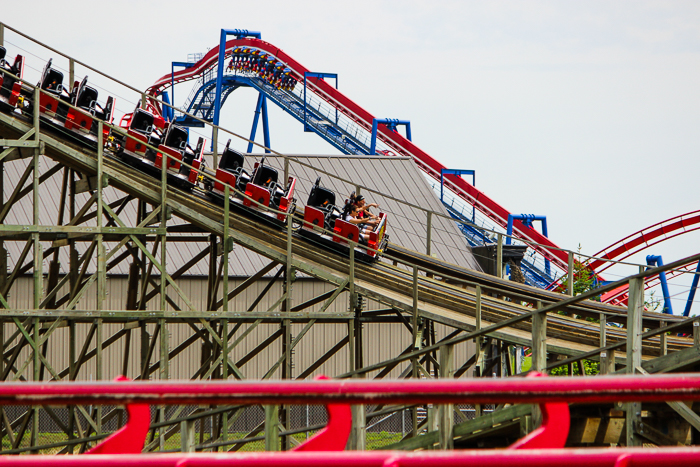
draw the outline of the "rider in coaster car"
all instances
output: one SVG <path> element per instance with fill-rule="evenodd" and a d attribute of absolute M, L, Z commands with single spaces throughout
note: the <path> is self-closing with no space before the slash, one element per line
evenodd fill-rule
<path fill-rule="evenodd" d="M 376 224 L 370 224 L 366 219 L 362 219 L 358 217 L 360 209 L 355 205 L 349 202 L 346 207 L 343 219 L 345 221 L 352 224 L 357 225 L 360 231 L 360 239 L 365 242 L 367 241 L 368 237 L 368 233 L 373 230 L 373 229 Z"/>
<path fill-rule="evenodd" d="M 371 207 L 378 207 L 378 203 L 373 203 L 367 204 L 365 199 L 362 194 L 356 195 L 354 191 L 350 196 L 349 203 L 354 204 L 358 209 L 358 218 L 365 220 L 366 224 L 370 226 L 375 227 L 378 225 L 380 220 L 379 217 L 371 213 L 369 209 Z"/>

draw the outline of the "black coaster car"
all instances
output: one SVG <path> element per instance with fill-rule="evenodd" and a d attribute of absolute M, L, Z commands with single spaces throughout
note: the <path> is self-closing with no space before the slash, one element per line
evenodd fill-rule
<path fill-rule="evenodd" d="M 64 77 L 62 72 L 52 67 L 52 60 L 49 60 L 42 73 L 41 81 L 36 85 L 42 90 L 39 99 L 41 122 L 56 130 L 60 131 L 62 135 L 69 135 L 74 139 L 94 149 L 96 148 L 97 142 L 98 120 L 112 124 L 115 99 L 110 96 L 104 106 L 97 103 L 98 91 L 94 88 L 87 85 L 87 75 L 80 83 L 74 82 L 71 92 L 63 83 Z M 108 126 L 103 126 L 103 135 L 104 141 L 109 136 L 110 130 Z M 78 107 L 78 109 L 72 108 L 68 104 Z"/>
<path fill-rule="evenodd" d="M 24 64 L 24 60 L 21 55 L 17 55 L 11 65 L 6 59 L 6 49 L 0 45 L 0 105 L 4 111 L 9 112 L 15 111 L 21 113 L 24 111 L 31 116 L 32 108 L 31 104 L 33 89 L 23 85 L 20 80 L 23 76 Z"/>
<path fill-rule="evenodd" d="M 360 228 L 356 225 L 342 219 L 342 212 L 335 204 L 335 193 L 327 188 L 320 186 L 320 178 L 319 176 L 310 192 L 304 214 L 304 221 L 298 233 L 308 238 L 319 241 L 339 251 L 348 252 L 349 245 L 348 240 L 356 242 L 363 242 L 355 247 L 355 254 L 358 259 L 369 262 L 374 261 L 381 256 L 388 242 L 388 235 L 385 234 L 387 222 L 387 214 L 379 213 L 380 221 L 379 225 L 366 234 L 366 241 L 360 237 Z M 322 231 L 321 229 L 333 232 L 333 235 Z"/>
<path fill-rule="evenodd" d="M 188 145 L 188 133 L 184 128 L 171 124 L 166 124 L 162 117 L 155 117 L 152 113 L 137 107 L 132 114 L 126 115 L 122 120 L 120 126 L 128 130 L 126 135 L 113 133 L 113 148 L 117 156 L 130 165 L 156 178 L 161 178 L 164 155 L 167 155 L 167 179 L 169 184 L 186 191 L 190 191 L 197 185 L 199 172 L 205 169 L 203 155 L 205 143 L 205 139 L 200 137 L 194 149 Z M 149 148 L 145 144 L 155 146 L 157 150 Z M 186 167 L 183 162 L 194 168 Z"/>
<path fill-rule="evenodd" d="M 260 162 L 255 164 L 251 175 L 244 169 L 245 155 L 229 147 L 232 140 L 229 139 L 220 160 L 216 173 L 216 181 L 204 184 L 209 196 L 219 204 L 223 204 L 225 194 L 223 185 L 227 184 L 231 187 L 230 194 L 230 201 L 233 206 L 241 207 L 277 224 L 286 224 L 288 216 L 283 213 L 294 214 L 296 207 L 296 201 L 294 197 L 296 178 L 289 176 L 286 187 L 278 184 L 278 170 L 264 164 L 264 156 Z M 283 211 L 278 214 L 270 210 Z"/>

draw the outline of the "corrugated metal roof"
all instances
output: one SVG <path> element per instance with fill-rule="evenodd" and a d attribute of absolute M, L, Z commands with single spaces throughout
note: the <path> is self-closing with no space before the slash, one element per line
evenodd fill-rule
<path fill-rule="evenodd" d="M 299 155 L 289 156 L 289 172 L 297 177 L 297 205 L 305 204 L 309 192 L 317 177 L 321 176 L 321 184 L 336 193 L 336 204 L 341 206 L 351 193 L 356 190 L 355 184 L 360 185 L 362 193 L 368 201 L 378 203 L 379 210 L 389 214 L 387 231 L 392 242 L 419 252 L 426 252 L 427 222 L 426 210 L 446 214 L 445 208 L 436 196 L 423 175 L 410 158 L 378 156 L 329 156 Z M 440 259 L 471 269 L 480 270 L 465 239 L 454 222 L 449 219 L 433 215 L 431 236 L 432 240 L 431 253 Z M 282 171 L 284 164 L 283 157 L 267 156 L 266 162 Z M 415 207 L 399 202 L 394 199 L 405 201 Z"/>
<path fill-rule="evenodd" d="M 308 197 L 308 192 L 318 176 L 322 177 L 322 185 L 336 192 L 336 203 L 342 205 L 357 184 L 364 187 L 362 193 L 369 201 L 378 203 L 381 211 L 388 213 L 388 232 L 392 242 L 420 252 L 426 252 L 426 210 L 447 213 L 424 178 L 410 158 L 376 156 L 318 156 L 298 155 L 289 158 L 289 172 L 298 178 L 296 194 L 298 209 L 302 209 Z M 473 257 L 466 241 L 452 221 L 434 215 L 432 227 L 432 254 L 438 258 L 471 269 L 480 269 Z M 40 185 L 40 225 L 57 225 L 63 170 L 60 170 Z M 233 276 L 251 276 L 270 261 L 237 245 L 231 258 L 229 274 Z M 169 242 L 167 248 L 168 271 L 176 271 L 208 246 L 208 242 Z M 4 199 L 8 199 L 31 159 L 24 159 L 5 163 Z M 32 224 L 32 196 L 31 192 L 12 208 L 5 220 L 6 224 Z M 132 199 L 118 215 L 129 225 L 136 225 L 137 201 Z M 24 246 L 22 242 L 6 241 L 9 267 L 13 267 Z M 208 275 L 208 263 L 205 257 L 188 271 L 186 275 Z M 104 201 L 111 203 L 123 198 L 124 194 L 108 186 L 103 192 Z M 283 172 L 284 162 L 281 157 L 267 155 L 266 163 Z M 69 261 L 67 248 L 60 248 L 61 272 L 67 273 Z M 126 261 L 109 270 L 111 274 L 128 274 L 128 265 Z M 42 157 L 40 169 L 42 175 L 54 167 L 55 162 Z M 87 192 L 76 195 L 77 210 L 91 197 Z M 246 168 L 250 171 L 260 155 L 251 155 L 246 158 Z M 89 248 L 89 242 L 77 242 L 77 249 L 81 254 Z M 390 196 L 414 204 L 419 208 L 410 207 L 393 200 Z M 168 225 L 186 223 L 173 216 Z M 63 224 L 69 222 L 69 212 L 65 212 Z M 82 225 L 96 225 L 95 218 Z M 106 243 L 108 251 L 117 244 Z M 94 260 L 89 269 L 93 271 L 96 265 Z M 48 269 L 48 258 L 44 265 L 44 271 Z M 31 186 L 31 176 L 25 185 Z M 95 212 L 94 204 L 88 212 Z M 47 242 L 44 249 L 51 247 Z"/>

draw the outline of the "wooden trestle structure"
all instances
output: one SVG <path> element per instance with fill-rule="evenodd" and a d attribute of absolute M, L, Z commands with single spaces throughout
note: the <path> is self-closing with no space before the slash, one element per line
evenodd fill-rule
<path fill-rule="evenodd" d="M 247 379 L 246 365 L 263 351 L 276 354 L 269 366 L 255 369 L 255 378 L 306 379 L 338 354 L 346 358 L 345 371 L 327 376 L 342 378 L 383 378 L 390 375 L 415 378 L 513 376 L 511 346 L 532 348 L 532 369 L 542 371 L 568 365 L 570 374 L 586 360 L 600 361 L 600 374 L 693 371 L 700 360 L 700 320 L 643 312 L 643 278 L 676 267 L 680 262 L 645 271 L 592 292 L 573 297 L 536 289 L 465 269 L 392 245 L 384 261 L 374 265 L 359 263 L 296 237 L 291 230 L 276 229 L 195 195 L 179 191 L 119 162 L 99 144 L 97 151 L 83 149 L 42 126 L 37 112 L 32 119 L 0 113 L 0 192 L 12 186 L 10 198 L 0 198 L 0 374 L 3 381 L 105 380 L 124 374 L 136 379 L 183 377 L 193 379 Z M 412 430 L 391 446 L 396 449 L 496 445 L 530 430 L 539 422 L 530 405 L 472 409 L 473 418 L 460 411 L 443 411 L 414 405 L 406 407 L 355 406 L 351 448 L 365 449 L 367 421 L 409 410 Z M 266 449 L 288 449 L 296 442 L 293 435 L 317 429 L 318 425 L 291 426 L 290 406 L 265 406 L 264 419 L 234 438 L 230 431 L 242 415 L 241 406 L 158 408 L 146 450 L 169 450 L 168 441 L 180 437 L 176 450 L 239 450 L 251 442 L 264 441 Z M 686 404 L 671 401 L 666 405 L 583 406 L 574 408 L 570 445 L 695 443 L 700 425 L 700 417 Z M 1 453 L 83 451 L 122 421 L 123 411 L 110 407 L 54 407 L 33 405 L 15 413 L 0 407 Z M 227 267 L 234 244 L 267 258 L 268 264 L 231 290 Z M 310 348 L 313 360 L 303 368 L 294 365 L 294 357 L 312 328 L 326 325 L 343 326 L 343 336 L 330 348 Z M 411 344 L 387 358 L 379 357 L 367 335 L 370 328 L 382 325 L 407 336 Z M 209 277 L 200 283 L 206 304 L 193 303 L 177 281 L 198 261 L 208 261 Z M 61 177 L 58 211 L 48 213 L 54 224 L 41 225 L 40 186 L 52 177 Z M 291 297 L 298 273 L 326 283 L 326 291 L 295 304 Z M 167 250 L 182 241 L 201 244 L 201 252 L 176 270 L 166 262 Z M 628 281 L 631 295 L 627 309 L 586 300 Z M 107 298 L 112 269 L 122 263 L 129 264 L 126 291 L 120 299 Z M 32 197 L 31 223 L 6 225 L 7 213 L 25 197 Z M 196 347 L 200 360 L 192 374 L 177 372 L 178 357 Z M 31 277 L 31 306 L 18 308 L 19 279 Z M 259 325 L 274 329 L 241 351 L 241 343 Z M 476 341 L 476 351 L 462 359 L 455 358 L 455 347 Z M 8 164 L 24 164 L 19 180 L 3 176 Z M 252 284 L 267 283 L 252 301 L 240 299 Z M 264 296 L 272 304 L 266 312 L 249 312 Z M 9 242 L 18 244 L 11 269 L 6 261 Z M 169 329 L 188 329 L 188 334 L 173 342 Z M 199 426 L 199 442 L 179 431 Z M 56 340 L 65 351 L 60 355 L 46 352 Z M 49 425 L 62 439 L 53 442 L 45 437 Z M 59 257 L 68 257 L 67 274 L 60 273 Z M 120 196 L 108 202 L 102 192 L 107 188 Z M 135 216 L 125 216 L 127 204 L 136 203 Z M 360 295 L 372 305 L 371 310 L 360 307 Z M 81 205 L 77 193 L 82 190 L 90 194 Z M 438 337 L 436 325 L 447 330 Z"/>

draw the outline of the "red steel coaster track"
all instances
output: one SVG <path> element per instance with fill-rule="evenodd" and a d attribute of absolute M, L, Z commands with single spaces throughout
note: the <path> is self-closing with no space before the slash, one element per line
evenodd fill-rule
<path fill-rule="evenodd" d="M 444 184 L 457 196 L 477 209 L 498 225 L 506 229 L 510 212 L 485 194 L 458 176 L 445 174 Z M 368 132 L 372 130 L 373 121 L 375 117 L 322 79 L 316 78 L 307 78 L 307 89 L 315 94 Z M 385 144 L 397 155 L 411 156 L 421 170 L 439 182 L 441 170 L 446 167 L 426 153 L 402 135 L 389 129 L 383 125 L 378 125 L 377 139 Z M 160 77 L 146 92 L 153 97 L 169 86 L 195 79 L 218 63 L 219 45 L 213 48 L 200 60 L 191 67 Z M 519 220 L 514 220 L 513 232 L 519 237 L 541 245 L 532 247 L 563 270 L 567 271 L 568 257 L 567 252 L 561 250 L 549 239 L 534 229 L 527 226 Z M 273 55 L 279 60 L 287 65 L 298 80 L 302 81 L 307 69 L 279 48 L 263 40 L 252 38 L 243 38 L 226 41 L 225 54 L 240 46 L 253 47 Z M 158 111 L 158 104 L 153 100 L 150 105 Z"/>

